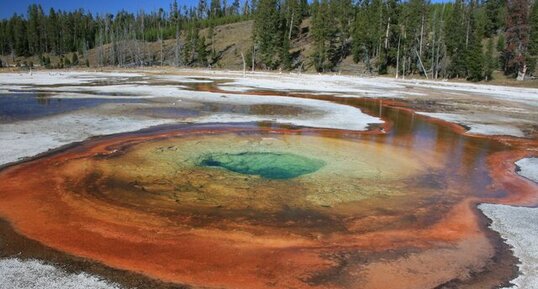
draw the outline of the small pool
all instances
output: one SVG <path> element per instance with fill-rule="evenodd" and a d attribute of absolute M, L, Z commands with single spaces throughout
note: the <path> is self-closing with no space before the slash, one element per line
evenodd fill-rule
<path fill-rule="evenodd" d="M 92 107 L 107 103 L 139 103 L 145 100 L 131 99 L 109 98 L 51 98 L 46 94 L 34 92 L 30 93 L 0 93 L 0 123 L 12 122 L 13 121 L 34 119 L 62 113 L 75 110 Z"/>
<path fill-rule="evenodd" d="M 267 179 L 289 179 L 297 177 L 317 171 L 325 165 L 324 161 L 306 157 L 290 153 L 264 152 L 243 152 L 234 154 L 226 153 L 216 153 L 208 154 L 202 157 L 199 163 L 201 166 L 212 167 L 220 167 L 238 173 L 250 175 L 257 175 Z"/>

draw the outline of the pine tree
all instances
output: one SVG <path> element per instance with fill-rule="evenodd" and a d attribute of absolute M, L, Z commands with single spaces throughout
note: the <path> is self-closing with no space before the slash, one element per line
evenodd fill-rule
<path fill-rule="evenodd" d="M 171 23 L 175 29 L 175 45 L 174 50 L 175 62 L 174 60 L 175 66 L 179 66 L 180 62 L 180 50 L 181 22 L 181 17 L 179 7 L 177 1 L 178 0 L 174 0 L 174 1 L 171 6 L 170 13 L 170 19 Z"/>
<path fill-rule="evenodd" d="M 530 36 L 529 37 L 529 54 L 536 56 L 538 56 L 538 1 L 535 1 L 530 14 L 529 21 Z"/>
<path fill-rule="evenodd" d="M 470 41 L 468 47 L 466 55 L 467 79 L 473 81 L 479 81 L 483 79 L 484 75 L 484 57 L 482 51 L 482 46 L 480 40 L 476 39 L 476 36 L 473 36 L 474 39 Z"/>
<path fill-rule="evenodd" d="M 221 13 L 222 14 L 218 17 L 224 17 L 229 15 L 229 9 L 227 5 L 228 5 L 227 0 L 222 0 Z"/>
<path fill-rule="evenodd" d="M 50 8 L 49 15 L 49 16 L 46 29 L 47 29 L 47 34 L 49 38 L 50 51 L 55 52 L 57 52 L 59 43 L 58 42 L 58 20 L 56 15 L 56 11 L 52 8 Z"/>
<path fill-rule="evenodd" d="M 243 15 L 246 16 L 250 16 L 251 12 L 251 8 L 249 4 L 249 2 L 250 1 L 246 0 L 245 1 L 243 5 Z"/>
<path fill-rule="evenodd" d="M 198 33 L 193 25 L 189 25 L 191 26 L 186 29 L 188 29 L 183 49 L 183 63 L 187 65 L 192 65 L 195 61 L 195 53 L 197 48 L 198 40 Z"/>
<path fill-rule="evenodd" d="M 235 16 L 240 14 L 240 1 L 238 0 L 233 0 L 232 4 L 230 8 L 230 14 Z"/>
<path fill-rule="evenodd" d="M 278 2 L 275 0 L 260 0 L 257 5 L 255 16 L 254 29 L 254 40 L 257 52 L 256 55 L 262 65 L 272 70 L 278 66 L 278 52 L 280 48 L 281 41 L 279 27 L 280 18 L 278 8 Z"/>
<path fill-rule="evenodd" d="M 333 22 L 334 24 L 332 39 L 328 39 L 331 43 L 330 55 L 329 56 L 332 66 L 336 66 L 338 64 L 346 57 L 350 54 L 351 48 L 349 40 L 350 39 L 352 30 L 354 13 L 353 4 L 351 0 L 331 0 L 329 3 L 330 14 L 335 18 Z"/>
<path fill-rule="evenodd" d="M 471 2 L 469 9 L 469 18 L 468 23 L 469 35 L 467 38 L 467 42 L 466 57 L 467 79 L 473 81 L 479 81 L 484 78 L 485 64 L 481 41 L 483 33 L 483 30 L 479 29 L 478 15 L 476 9 L 475 3 Z"/>
<path fill-rule="evenodd" d="M 6 26 L 7 26 L 5 21 L 0 21 L 0 55 L 6 55 L 8 50 L 8 44 L 7 39 L 8 39 L 6 31 Z"/>
<path fill-rule="evenodd" d="M 303 11 L 303 7 L 300 0 L 283 0 L 282 4 L 281 11 L 285 20 L 284 27 L 285 31 L 285 36 L 290 40 L 298 34 L 300 26 L 302 22 L 305 15 L 305 11 Z"/>
<path fill-rule="evenodd" d="M 23 19 L 19 16 L 15 16 L 12 18 L 14 30 L 13 35 L 14 33 L 14 49 L 17 56 L 29 56 L 30 52 L 28 46 L 28 40 L 26 36 L 26 24 Z"/>
<path fill-rule="evenodd" d="M 42 16 L 42 11 L 40 14 L 40 8 L 37 4 L 33 4 L 28 7 L 27 32 L 28 45 L 30 54 L 36 54 L 40 52 L 40 18 L 44 16 Z"/>
<path fill-rule="evenodd" d="M 214 38 L 215 34 L 213 21 L 210 21 L 207 34 L 210 42 L 210 49 L 211 63 L 213 63 L 213 59 L 215 59 L 216 53 L 214 45 L 215 44 L 215 40 Z"/>
<path fill-rule="evenodd" d="M 201 37 L 197 36 L 196 39 L 197 39 L 196 44 L 196 61 L 199 66 L 203 67 L 207 66 L 208 60 L 207 62 L 208 54 L 207 47 L 205 41 L 206 43 L 206 41 L 205 37 Z M 198 35 L 198 31 L 194 32 Z"/>
<path fill-rule="evenodd" d="M 397 0 L 388 0 L 383 11 L 383 21 L 382 26 L 385 30 L 382 37 L 380 53 L 378 56 L 378 70 L 379 74 L 384 74 L 388 72 L 387 70 L 389 66 L 395 66 L 397 62 L 396 60 L 398 52 L 398 41 L 401 45 L 399 21 L 399 9 Z"/>
<path fill-rule="evenodd" d="M 208 17 L 211 18 L 217 18 L 222 16 L 223 14 L 223 13 L 220 0 L 211 0 L 210 7 L 210 12 Z"/>
<path fill-rule="evenodd" d="M 496 67 L 497 61 L 495 58 L 493 52 L 494 54 L 493 48 L 494 50 L 493 39 L 489 38 L 487 42 L 486 50 L 484 56 L 485 68 L 484 75 L 485 79 L 489 81 L 490 80 L 492 79 L 492 74 Z"/>
<path fill-rule="evenodd" d="M 197 8 L 197 17 L 200 19 L 202 19 L 206 17 L 208 13 L 207 8 L 207 4 L 206 0 L 199 0 Z"/>
<path fill-rule="evenodd" d="M 383 26 L 382 3 L 378 0 L 364 0 L 358 8 L 353 27 L 352 53 L 354 61 L 357 62 L 361 60 L 365 62 L 369 72 L 372 72 L 372 63 L 371 59 L 376 56 L 381 44 L 381 40 L 383 36 L 382 27 Z"/>
<path fill-rule="evenodd" d="M 465 75 L 466 67 L 466 29 L 464 25 L 464 3 L 460 0 L 456 0 L 452 7 L 452 9 L 447 20 L 447 24 L 445 34 L 447 53 L 450 58 L 451 64 L 449 68 L 449 75 L 452 77 L 460 77 Z"/>
<path fill-rule="evenodd" d="M 407 49 L 403 51 L 409 62 L 409 67 L 411 73 L 420 71 L 420 72 L 424 73 L 422 59 L 425 45 L 425 33 L 424 28 L 426 24 L 428 8 L 424 0 L 411 0 L 403 5 L 403 21 L 405 29 L 404 34 L 405 32 L 406 38 L 405 45 Z"/>
<path fill-rule="evenodd" d="M 315 68 L 318 72 L 327 71 L 331 71 L 335 65 L 334 60 L 331 56 L 335 53 L 336 29 L 335 17 L 334 16 L 333 11 L 329 5 L 328 0 L 321 0 L 321 3 L 314 1 L 312 8 L 312 26 L 311 28 L 314 41 L 314 52 L 312 56 L 312 61 Z"/>
<path fill-rule="evenodd" d="M 505 21 L 505 17 L 506 5 L 505 7 L 506 0 L 485 0 L 484 6 L 486 19 L 485 28 L 485 36 L 490 37 L 496 34 L 499 29 L 504 26 Z"/>
<path fill-rule="evenodd" d="M 291 60 L 292 62 L 291 56 L 289 52 L 290 48 L 290 43 L 288 38 L 286 37 L 282 37 L 282 44 L 280 48 L 279 55 L 279 57 L 280 67 L 286 70 L 292 69 L 292 65 Z"/>
<path fill-rule="evenodd" d="M 531 61 L 528 62 L 529 66 L 529 70 L 532 74 L 536 71 L 538 59 L 538 1 L 535 1 L 533 6 L 531 12 L 529 19 L 529 27 L 530 29 L 528 53 L 529 53 Z"/>

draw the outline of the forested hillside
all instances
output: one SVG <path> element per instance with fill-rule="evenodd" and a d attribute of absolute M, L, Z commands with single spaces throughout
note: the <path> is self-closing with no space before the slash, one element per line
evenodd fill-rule
<path fill-rule="evenodd" d="M 420 75 L 430 78 L 463 78 L 474 81 L 491 79 L 493 71 L 499 70 L 511 77 L 520 79 L 535 75 L 538 53 L 538 4 L 525 0 L 456 1 L 452 3 L 433 3 L 422 0 L 399 1 L 395 0 L 315 0 L 309 3 L 305 0 L 263 0 L 229 3 L 225 0 L 200 0 L 196 7 L 180 6 L 175 0 L 169 7 L 157 11 L 132 13 L 122 11 L 115 14 L 95 15 L 82 10 L 72 11 L 43 10 L 39 5 L 31 5 L 26 15 L 15 15 L 0 22 L 0 52 L 3 57 L 0 65 L 37 66 L 58 68 L 76 65 L 89 66 L 140 66 L 161 65 L 197 67 L 243 65 L 248 69 L 314 70 L 320 72 L 340 71 L 352 62 L 359 63 L 363 73 L 405 75 Z M 35 61 L 21 60 L 32 56 Z"/>

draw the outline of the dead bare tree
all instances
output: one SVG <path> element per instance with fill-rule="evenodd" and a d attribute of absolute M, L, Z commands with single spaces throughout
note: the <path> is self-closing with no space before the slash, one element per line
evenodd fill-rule
<path fill-rule="evenodd" d="M 398 37 L 397 53 L 396 60 L 396 73 L 395 78 L 399 79 L 399 72 L 400 66 L 399 68 L 400 52 L 401 36 L 401 32 L 400 34 L 399 32 Z"/>
<path fill-rule="evenodd" d="M 177 68 L 180 64 L 180 41 L 179 30 L 176 29 L 176 33 L 175 50 L 174 48 L 175 54 L 175 65 Z"/>
<path fill-rule="evenodd" d="M 255 47 L 255 46 L 253 43 L 252 58 L 251 56 L 252 60 L 252 66 L 251 68 L 253 73 L 255 70 L 255 50 L 256 52 Z"/>
<path fill-rule="evenodd" d="M 243 52 L 241 52 L 241 56 L 243 65 L 243 77 L 247 76 L 246 75 L 246 63 L 245 58 Z"/>
<path fill-rule="evenodd" d="M 428 76 L 427 71 L 426 71 L 424 66 L 420 55 L 418 51 L 416 49 L 415 52 L 418 58 L 419 62 L 420 65 L 426 78 L 427 80 L 428 78 Z"/>

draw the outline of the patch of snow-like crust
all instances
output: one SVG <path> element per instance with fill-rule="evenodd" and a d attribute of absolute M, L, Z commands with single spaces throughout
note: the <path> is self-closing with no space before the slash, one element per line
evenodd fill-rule
<path fill-rule="evenodd" d="M 170 122 L 172 120 L 146 118 L 129 116 L 106 116 L 93 113 L 77 112 L 77 113 L 61 115 L 40 119 L 4 124 L 0 125 L 0 161 L 0 165 L 4 165 L 24 158 L 29 157 L 75 142 L 81 141 L 94 136 L 112 134 L 139 130 L 145 128 Z"/>
<path fill-rule="evenodd" d="M 538 288 L 538 214 L 538 209 L 534 208 L 518 207 L 505 205 L 489 204 L 480 204 L 479 208 L 492 222 L 490 227 L 499 233 L 513 249 L 514 255 L 521 261 L 518 265 L 520 274 L 517 278 L 511 281 L 512 286 L 505 288 L 516 288 L 523 289 Z"/>
<path fill-rule="evenodd" d="M 37 71 L 39 72 L 11 73 L 0 73 L 0 85 L 60 85 L 83 84 L 87 84 L 96 81 L 108 81 L 114 78 L 128 78 L 142 76 L 142 74 L 131 73 L 93 72 L 57 72 Z"/>
<path fill-rule="evenodd" d="M 322 93 L 330 93 L 343 94 L 348 97 L 353 95 L 363 97 L 402 97 L 393 91 L 402 90 L 404 86 L 394 82 L 387 82 L 374 78 L 364 78 L 336 75 L 284 74 L 261 74 L 250 74 L 246 77 L 242 78 L 234 78 L 232 82 L 226 83 L 219 86 L 222 90 L 236 91 L 240 91 L 244 92 L 256 89 L 261 90 L 291 91 L 311 93 L 315 94 Z"/>
<path fill-rule="evenodd" d="M 331 128 L 347 130 L 366 130 L 369 124 L 380 124 L 385 122 L 379 118 L 368 115 L 364 113 L 359 109 L 351 106 L 336 104 L 331 102 L 318 100 L 289 97 L 275 96 L 241 95 L 193 91 L 183 91 L 179 98 L 183 100 L 220 103 L 250 105 L 263 104 L 276 105 L 297 106 L 309 110 L 321 112 L 322 116 L 277 116 L 271 117 L 255 115 L 234 114 L 224 113 L 217 113 L 204 117 L 196 118 L 196 122 L 237 122 L 260 121 L 269 121 L 300 126 L 323 128 Z"/>
<path fill-rule="evenodd" d="M 339 94 L 346 97 L 380 97 L 403 98 L 409 95 L 417 95 L 413 92 L 407 93 L 408 88 L 420 88 L 440 91 L 447 94 L 454 93 L 468 93 L 503 100 L 509 100 L 534 106 L 538 106 L 538 89 L 467 83 L 425 80 L 407 80 L 384 77 L 359 77 L 355 76 L 298 74 L 293 73 L 285 74 L 266 73 L 262 72 L 244 74 L 235 72 L 208 73 L 208 77 L 214 79 L 225 78 L 221 76 L 212 76 L 212 74 L 226 75 L 234 81 L 220 85 L 223 90 L 236 91 L 247 91 L 255 89 L 286 90 L 309 92 L 325 92 Z"/>
<path fill-rule="evenodd" d="M 514 254 L 520 261 L 519 267 L 520 275 L 515 279 L 510 282 L 514 285 L 506 288 L 518 288 L 522 289 L 531 288 L 538 288 L 538 208 L 517 207 L 505 205 L 489 204 L 482 204 L 478 206 L 482 211 L 492 222 L 490 227 L 499 233 L 513 249 Z M 538 183 L 538 158 L 524 158 L 514 163 L 519 167 L 518 174 L 531 180 Z"/>
<path fill-rule="evenodd" d="M 518 174 L 535 182 L 538 183 L 538 157 L 533 157 L 535 158 L 525 158 L 515 162 L 519 169 Z"/>
<path fill-rule="evenodd" d="M 105 98 L 109 97 L 120 98 L 152 98 L 167 97 L 198 102 L 249 105 L 263 104 L 274 105 L 297 106 L 314 111 L 321 112 L 320 115 L 276 116 L 270 117 L 266 116 L 224 113 L 216 112 L 209 116 L 189 119 L 189 121 L 201 123 L 212 122 L 239 122 L 262 121 L 272 121 L 278 123 L 321 128 L 330 128 L 348 130 L 366 130 L 369 124 L 377 124 L 384 123 L 381 119 L 364 114 L 360 109 L 327 101 L 291 97 L 277 96 L 242 95 L 186 90 L 182 86 L 160 85 L 153 85 L 122 84 L 118 85 L 94 86 L 69 86 L 57 88 L 45 88 L 51 93 L 57 94 L 51 97 L 72 98 Z"/>
<path fill-rule="evenodd" d="M 77 98 L 98 97 L 152 98 L 165 97 L 202 102 L 214 102 L 234 104 L 273 104 L 303 106 L 304 108 L 319 112 L 319 115 L 277 116 L 273 117 L 241 114 L 218 113 L 189 120 L 200 123 L 211 122 L 233 122 L 270 121 L 301 126 L 355 130 L 365 130 L 370 123 L 384 123 L 378 118 L 367 115 L 356 108 L 324 101 L 278 96 L 238 95 L 186 90 L 180 85 L 115 84 L 87 86 L 87 84 L 97 81 L 110 80 L 116 77 L 125 78 L 141 77 L 141 74 L 123 73 L 57 72 L 38 72 L 32 74 L 0 73 L 0 84 L 4 87 L 14 84 L 29 85 L 21 90 L 32 90 L 35 85 L 58 85 L 58 87 L 40 87 L 40 90 L 50 91 L 51 97 Z M 40 119 L 0 125 L 0 145 L 3 149 L 0 153 L 0 165 L 13 162 L 74 142 L 81 141 L 92 136 L 132 131 L 174 121 L 169 119 L 159 119 L 143 118 L 131 115 L 120 117 L 114 117 L 82 112 L 74 112 Z M 186 77 L 170 77 L 165 78 L 180 80 L 190 79 Z"/>
<path fill-rule="evenodd" d="M 466 132 L 471 134 L 492 135 L 506 135 L 518 137 L 523 137 L 525 136 L 523 132 L 515 126 L 505 125 L 485 124 L 473 123 L 467 125 L 471 128 Z"/>
<path fill-rule="evenodd" d="M 473 134 L 490 135 L 506 135 L 518 137 L 524 137 L 524 133 L 520 129 L 510 123 L 515 122 L 513 119 L 480 114 L 472 115 L 467 115 L 447 113 L 438 113 L 416 112 L 418 114 L 440 119 L 450 122 L 456 123 L 470 128 L 467 133 Z"/>
<path fill-rule="evenodd" d="M 186 87 L 179 85 L 159 85 L 137 84 L 117 84 L 113 85 L 93 86 L 68 86 L 56 88 L 57 87 L 52 87 L 40 88 L 40 91 L 44 91 L 52 93 L 56 93 L 56 97 L 63 97 L 68 94 L 70 97 L 77 98 L 77 94 L 81 94 L 80 98 L 90 96 L 93 98 L 100 98 L 98 97 L 107 98 L 116 97 L 145 98 L 168 97 L 176 97 L 180 96 L 180 92 Z"/>
<path fill-rule="evenodd" d="M 177 75 L 158 75 L 153 77 L 156 79 L 170 81 L 181 83 L 211 83 L 212 81 L 213 80 L 201 79 Z"/>
<path fill-rule="evenodd" d="M 399 80 L 396 82 L 412 84 L 413 86 L 431 89 L 469 93 L 505 100 L 510 100 L 523 103 L 534 106 L 538 106 L 538 89 L 532 88 L 511 87 L 507 86 L 492 85 L 468 83 L 454 82 L 444 82 L 424 80 Z"/>
<path fill-rule="evenodd" d="M 117 284 L 108 282 L 83 272 L 78 274 L 68 273 L 55 267 L 36 260 L 22 260 L 14 258 L 0 259 L 0 289 L 41 289 L 45 288 L 64 289 L 84 289 L 88 288 L 97 289 L 117 289 L 122 288 Z"/>

